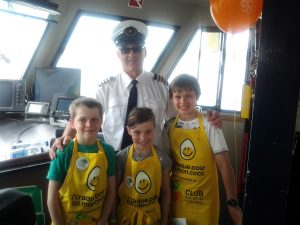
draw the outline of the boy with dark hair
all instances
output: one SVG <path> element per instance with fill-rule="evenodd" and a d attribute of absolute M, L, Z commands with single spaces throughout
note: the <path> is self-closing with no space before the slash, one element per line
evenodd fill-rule
<path fill-rule="evenodd" d="M 117 157 L 117 181 L 119 201 L 117 212 L 117 217 L 118 225 L 130 224 L 167 225 L 170 203 L 171 192 L 170 187 L 170 174 L 172 163 L 168 155 L 163 151 L 157 151 L 157 149 L 153 144 L 155 129 L 155 116 L 151 108 L 139 107 L 132 110 L 128 116 L 127 127 L 128 133 L 132 138 L 133 144 L 118 152 Z"/>
<path fill-rule="evenodd" d="M 221 129 L 213 127 L 207 120 L 206 116 L 196 109 L 196 104 L 201 93 L 198 81 L 195 77 L 185 74 L 181 74 L 172 81 L 169 89 L 170 97 L 177 112 L 177 116 L 169 120 L 165 125 L 165 131 L 168 135 L 170 144 L 171 155 L 174 165 L 172 172 L 171 182 L 172 186 L 171 217 L 176 218 L 185 218 L 188 225 L 218 225 L 219 219 L 219 191 L 217 169 L 218 166 L 224 184 L 228 208 L 230 215 L 236 225 L 242 225 L 242 216 L 241 211 L 238 205 L 234 176 L 228 153 L 228 149 Z"/>

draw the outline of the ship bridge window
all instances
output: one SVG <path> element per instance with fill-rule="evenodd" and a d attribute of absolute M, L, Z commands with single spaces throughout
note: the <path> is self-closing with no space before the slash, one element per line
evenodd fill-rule
<path fill-rule="evenodd" d="M 105 79 L 120 73 L 121 69 L 114 44 L 111 39 L 112 29 L 120 22 L 119 18 L 105 17 L 98 15 L 90 14 L 82 12 L 78 16 L 73 29 L 71 31 L 67 36 L 69 37 L 61 48 L 63 52 L 58 53 L 58 56 L 56 66 L 61 67 L 77 68 L 81 69 L 81 95 L 94 97 L 99 84 Z M 144 69 L 151 72 L 169 42 L 170 41 L 175 30 L 173 26 L 151 24 L 149 23 L 148 28 L 149 32 L 146 41 L 147 55 L 144 61 Z"/>
<path fill-rule="evenodd" d="M 226 34 L 214 28 L 210 28 L 206 29 L 199 29 L 195 34 L 182 55 L 169 78 L 170 83 L 178 74 L 185 73 L 195 76 L 198 80 L 201 88 L 201 95 L 197 103 L 199 105 L 203 108 L 211 108 L 219 111 L 228 112 L 239 112 L 241 109 L 242 87 L 245 81 L 247 56 L 249 37 L 249 31 L 247 31 L 235 34 Z"/>
<path fill-rule="evenodd" d="M 0 79 L 19 79 L 23 77 L 41 39 L 46 29 L 48 22 L 47 20 L 49 13 L 44 11 L 34 9 L 6 1 L 0 0 L 0 29 L 1 33 L 0 38 Z"/>

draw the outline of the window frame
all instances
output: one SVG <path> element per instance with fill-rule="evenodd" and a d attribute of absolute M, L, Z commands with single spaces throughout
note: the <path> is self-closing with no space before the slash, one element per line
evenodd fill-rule
<path fill-rule="evenodd" d="M 217 87 L 216 97 L 216 101 L 214 105 L 210 106 L 204 105 L 196 105 L 203 110 L 211 109 L 227 114 L 239 114 L 241 110 L 233 110 L 235 109 L 230 110 L 221 108 L 222 100 L 222 96 L 224 81 L 226 61 L 226 46 L 227 38 L 228 34 L 223 32 L 219 28 L 210 26 L 206 26 L 204 27 L 198 27 L 194 32 L 186 43 L 184 48 L 178 56 L 176 62 L 172 65 L 174 65 L 171 69 L 168 79 L 176 77 L 176 74 L 174 77 L 174 72 L 177 66 L 188 50 L 191 43 L 199 31 L 200 31 L 199 49 L 198 67 L 198 71 L 197 75 L 199 75 L 200 56 L 201 54 L 201 40 L 203 32 L 207 32 L 220 33 L 221 37 L 220 38 L 220 46 L 219 50 L 220 58 Z M 248 68 L 249 53 L 250 39 L 250 31 L 249 33 L 248 44 L 246 58 L 245 56 L 246 64 L 244 70 L 243 80 L 246 81 L 247 74 Z M 242 94 L 242 86 L 240 91 Z M 170 84 L 170 79 L 169 82 Z"/>
<path fill-rule="evenodd" d="M 53 58 L 50 64 L 51 66 L 55 66 L 70 67 L 70 65 L 59 64 L 59 61 L 64 53 L 64 52 L 67 47 L 68 43 L 72 37 L 73 34 L 79 21 L 82 16 L 92 17 L 111 20 L 120 21 L 132 19 L 136 19 L 129 17 L 112 15 L 110 14 L 95 12 L 79 9 L 75 15 L 68 29 Z M 152 68 L 145 68 L 145 62 L 144 65 L 144 70 L 151 72 L 156 72 L 161 63 L 166 56 L 167 52 L 169 52 L 170 48 L 180 29 L 180 26 L 172 25 L 165 23 L 155 22 L 148 20 L 146 20 L 138 19 L 146 24 L 146 25 L 159 28 L 165 28 L 173 30 L 173 34 L 170 34 L 170 39 L 157 57 L 155 55 L 155 60 L 152 65 L 151 61 L 149 61 Z M 103 77 L 95 81 L 100 84 L 101 82 L 109 77 Z M 89 93 L 82 93 L 83 95 L 87 94 L 88 96 L 93 97 L 90 89 Z M 149 43 L 146 42 L 147 53 L 149 53 Z M 117 70 L 119 71 L 109 74 L 112 76 L 116 75 L 121 71 Z M 85 79 L 82 72 L 81 80 Z M 79 66 L 79 68 L 87 68 L 85 67 Z M 149 56 L 147 54 L 147 59 Z M 149 31 L 150 33 L 150 28 Z"/>
<path fill-rule="evenodd" d="M 40 32 L 38 37 L 33 44 L 31 37 L 29 42 L 22 41 L 22 45 L 23 47 L 18 49 L 17 46 L 9 50 L 15 54 L 19 51 L 19 55 L 26 56 L 28 57 L 18 57 L 14 56 L 11 58 L 13 62 L 6 70 L 2 69 L 1 73 L 7 76 L 0 77 L 0 79 L 26 79 L 27 74 L 39 48 L 49 28 L 51 21 L 47 19 L 48 13 L 43 12 L 44 17 L 34 16 L 39 14 L 39 9 L 32 9 L 25 6 L 19 6 L 12 3 L 7 2 L 7 7 L 13 7 L 7 9 L 3 6 L 5 1 L 0 2 L 3 4 L 0 8 L 0 14 L 6 14 L 14 18 L 14 20 L 20 20 L 24 19 L 24 23 L 20 25 L 26 26 L 24 24 L 31 24 L 32 27 L 32 21 L 36 22 L 34 25 L 36 29 L 32 30 L 32 28 L 28 27 L 32 32 L 37 30 L 38 22 L 41 28 L 41 32 Z M 6 53 L 5 48 L 1 52 L 1 45 L 0 48 L 0 56 L 5 57 Z M 22 26 L 22 29 L 18 29 L 17 32 L 21 32 L 25 29 Z M 17 70 L 15 69 L 10 69 L 9 67 L 14 67 L 21 68 Z M 26 34 L 21 40 L 26 40 Z M 33 48 L 29 50 L 28 46 L 32 46 Z M 10 42 L 14 40 L 13 38 L 10 38 Z M 16 36 L 21 36 L 19 35 L 13 35 Z"/>

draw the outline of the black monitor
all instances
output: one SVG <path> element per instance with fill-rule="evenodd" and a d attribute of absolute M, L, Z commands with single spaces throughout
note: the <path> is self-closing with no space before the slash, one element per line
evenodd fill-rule
<path fill-rule="evenodd" d="M 74 97 L 57 95 L 58 94 L 54 95 L 50 112 L 50 116 L 55 118 L 62 119 L 68 119 L 69 117 L 69 107 L 72 102 L 75 98 Z"/>
<path fill-rule="evenodd" d="M 25 101 L 26 93 L 25 80 L 18 80 L 0 79 L 0 113 L 9 112 L 24 112 L 25 110 Z"/>
<path fill-rule="evenodd" d="M 64 127 L 67 125 L 69 118 L 69 107 L 72 102 L 75 98 L 73 97 L 67 96 L 63 96 L 55 94 L 53 98 L 52 104 L 50 112 L 50 124 L 57 126 L 61 126 Z"/>
<path fill-rule="evenodd" d="M 43 102 L 47 102 L 51 104 L 53 99 L 54 95 L 59 95 L 72 97 L 76 97 L 80 96 L 81 76 L 81 70 L 74 68 L 50 67 L 36 67 L 35 72 L 35 78 L 33 96 L 33 101 Z"/>

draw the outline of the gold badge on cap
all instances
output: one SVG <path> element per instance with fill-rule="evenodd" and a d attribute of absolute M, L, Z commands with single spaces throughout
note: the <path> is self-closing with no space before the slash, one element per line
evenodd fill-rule
<path fill-rule="evenodd" d="M 136 36 L 137 32 L 137 29 L 131 26 L 129 28 L 128 26 L 125 30 L 124 28 L 124 34 L 128 36 Z"/>

